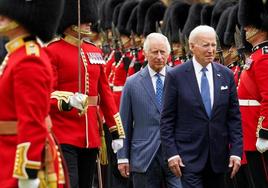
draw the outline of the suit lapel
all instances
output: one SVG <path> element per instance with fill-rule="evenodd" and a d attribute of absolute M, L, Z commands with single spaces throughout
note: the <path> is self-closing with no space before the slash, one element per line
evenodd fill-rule
<path fill-rule="evenodd" d="M 160 112 L 161 110 L 159 104 L 157 103 L 155 93 L 152 82 L 149 72 L 148 68 L 148 64 L 141 72 L 141 76 L 142 76 L 141 82 L 149 97 L 150 97 L 154 104 L 157 108 L 159 111 Z"/>
<path fill-rule="evenodd" d="M 187 64 L 189 64 L 187 69 L 186 70 L 186 78 L 188 82 L 187 82 L 192 90 L 194 94 L 198 100 L 198 102 L 202 105 L 204 112 L 205 110 L 205 109 L 202 99 L 199 89 L 199 88 L 196 77 L 193 65 L 193 62 L 192 61 L 188 61 L 190 62 Z"/>
<path fill-rule="evenodd" d="M 221 79 L 222 75 L 219 70 L 219 69 L 215 63 L 212 63 L 213 74 L 214 88 L 214 99 L 212 111 L 211 117 L 213 114 L 213 110 L 214 112 L 217 103 L 218 103 L 220 96 L 220 95 Z"/>

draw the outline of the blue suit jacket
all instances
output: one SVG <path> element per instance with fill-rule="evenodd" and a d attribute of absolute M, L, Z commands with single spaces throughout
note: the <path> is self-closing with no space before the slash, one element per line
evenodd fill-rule
<path fill-rule="evenodd" d="M 205 110 L 195 74 L 192 60 L 189 61 L 168 72 L 165 82 L 163 109 L 161 119 L 161 140 L 165 155 L 169 158 L 175 155 L 180 155 L 187 169 L 193 172 L 197 172 L 203 169 L 210 156 L 211 166 L 215 172 L 223 172 L 227 170 L 230 155 L 242 156 L 242 133 L 239 106 L 237 98 L 236 87 L 232 73 L 228 68 L 216 63 L 212 63 L 214 86 L 214 102 L 210 119 Z"/>
<path fill-rule="evenodd" d="M 122 94 L 120 106 L 120 113 L 126 136 L 126 139 L 124 139 L 124 147 L 118 151 L 117 155 L 118 159 L 122 159 L 126 158 L 130 161 L 131 171 L 138 172 L 145 172 L 150 164 L 158 149 L 160 145 L 160 113 L 161 109 L 156 100 L 155 93 L 149 72 L 147 65 L 146 67 L 139 72 L 128 78 L 124 87 Z"/>

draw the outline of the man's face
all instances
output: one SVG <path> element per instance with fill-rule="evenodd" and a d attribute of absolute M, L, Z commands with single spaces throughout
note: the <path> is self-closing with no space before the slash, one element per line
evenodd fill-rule
<path fill-rule="evenodd" d="M 165 66 L 169 55 L 165 41 L 160 39 L 151 39 L 149 42 L 149 48 L 148 52 L 144 52 L 145 56 L 148 61 L 148 63 L 153 70 L 157 72 L 160 72 L 164 66 Z"/>
<path fill-rule="evenodd" d="M 216 51 L 216 38 L 214 34 L 209 34 L 209 33 L 207 34 L 200 34 L 198 35 L 193 43 L 190 43 L 190 48 L 197 61 L 202 65 L 205 66 L 213 61 L 215 57 Z"/>

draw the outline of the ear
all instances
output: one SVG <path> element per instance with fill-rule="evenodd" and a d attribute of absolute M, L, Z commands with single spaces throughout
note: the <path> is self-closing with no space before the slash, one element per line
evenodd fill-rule
<path fill-rule="evenodd" d="M 194 48 L 194 44 L 193 43 L 189 43 L 189 49 L 192 51 Z"/>

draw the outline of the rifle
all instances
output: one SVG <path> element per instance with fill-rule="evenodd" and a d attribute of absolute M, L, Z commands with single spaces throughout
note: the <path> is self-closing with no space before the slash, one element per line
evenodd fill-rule
<path fill-rule="evenodd" d="M 182 53 L 180 59 L 184 61 L 185 63 L 187 61 L 186 48 L 185 42 L 183 38 L 183 35 L 180 28 L 179 31 L 179 39 Z"/>
<path fill-rule="evenodd" d="M 108 37 L 108 31 L 103 31 L 103 30 L 100 26 L 100 21 L 98 21 L 98 29 L 100 32 L 101 44 L 102 48 L 101 46 L 104 56 L 105 57 L 111 53 L 111 50 Z"/>
<path fill-rule="evenodd" d="M 112 38 L 113 48 L 115 51 L 114 56 L 115 54 L 115 59 L 116 65 L 120 60 L 122 55 L 120 50 L 121 48 L 119 41 L 118 35 L 116 31 L 116 29 L 114 23 L 112 23 Z"/>
<path fill-rule="evenodd" d="M 169 29 L 168 33 L 168 37 L 167 37 L 170 44 L 170 49 L 171 49 L 170 53 L 171 57 L 172 66 L 174 66 L 174 63 L 176 59 L 174 52 L 172 40 L 171 36 L 171 32 Z"/>
<path fill-rule="evenodd" d="M 188 39 L 186 35 L 184 35 L 184 40 L 185 48 L 186 56 L 186 60 L 193 58 L 192 57 L 191 52 L 189 47 L 189 43 Z"/>
<path fill-rule="evenodd" d="M 220 41 L 218 36 L 216 33 L 216 40 L 217 44 L 216 48 L 216 52 L 219 56 L 219 58 L 220 64 L 224 65 L 224 62 L 223 51 L 221 47 Z"/>
<path fill-rule="evenodd" d="M 236 49 L 237 47 L 237 52 L 239 59 L 238 65 L 240 68 L 239 72 L 238 73 L 238 78 L 239 78 L 244 66 L 246 57 L 245 56 L 245 52 L 244 54 L 245 47 L 242 41 L 242 35 L 240 30 L 236 24 L 236 30 L 234 34 L 235 43 Z"/>

